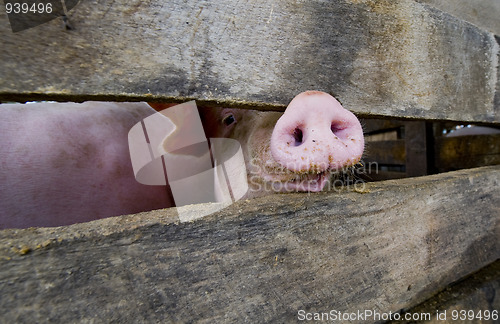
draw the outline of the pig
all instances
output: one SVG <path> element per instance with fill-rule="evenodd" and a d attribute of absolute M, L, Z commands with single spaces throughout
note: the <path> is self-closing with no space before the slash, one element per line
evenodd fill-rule
<path fill-rule="evenodd" d="M 167 186 L 149 186 L 138 183 L 134 178 L 128 149 L 127 134 L 131 127 L 156 111 L 163 110 L 173 104 L 85 102 L 81 104 L 69 103 L 6 104 L 0 106 L 0 126 L 3 132 L 0 148 L 0 228 L 22 228 L 34 226 L 59 226 L 174 206 L 174 202 Z M 251 198 L 278 192 L 302 191 L 319 192 L 327 186 L 331 174 L 353 166 L 360 160 L 364 149 L 363 131 L 357 118 L 329 94 L 317 91 L 305 91 L 292 100 L 284 113 L 226 108 L 199 107 L 199 112 L 207 138 L 234 138 L 241 144 L 246 165 L 249 188 L 244 198 Z"/>
<path fill-rule="evenodd" d="M 112 216 L 134 213 L 171 206 L 172 202 L 166 192 L 165 187 L 143 185 L 137 182 L 133 176 L 127 143 L 127 133 L 132 126 L 155 111 L 145 103 L 122 103 L 86 102 L 81 104 L 67 103 L 0 104 L 0 127 L 2 131 L 0 149 L 0 228 L 24 228 L 34 226 L 60 226 Z"/>
<path fill-rule="evenodd" d="M 316 91 L 305 91 L 294 98 L 289 104 L 284 113 L 268 111 L 257 111 L 229 108 L 214 108 L 200 107 L 199 111 L 207 138 L 234 138 L 241 143 L 246 164 L 249 189 L 244 198 L 253 198 L 271 193 L 299 191 L 319 192 L 328 185 L 332 174 L 345 170 L 357 164 L 361 159 L 364 149 L 364 140 L 362 127 L 356 116 L 345 108 L 332 96 L 324 92 Z M 164 109 L 170 105 L 150 104 L 157 110 Z"/>

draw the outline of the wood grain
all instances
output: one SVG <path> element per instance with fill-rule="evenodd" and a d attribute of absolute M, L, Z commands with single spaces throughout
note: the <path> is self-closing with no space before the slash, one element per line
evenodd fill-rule
<path fill-rule="evenodd" d="M 435 150 L 436 154 L 435 158 L 435 162 L 439 172 L 444 172 L 448 171 L 488 165 L 500 164 L 500 134 L 493 135 L 477 135 L 469 136 L 447 137 L 436 137 Z"/>
<path fill-rule="evenodd" d="M 53 99 L 62 101 L 109 100 L 183 101 L 193 99 L 202 104 L 282 110 L 296 94 L 306 90 L 321 90 L 333 94 L 349 109 L 361 115 L 495 123 L 500 122 L 498 57 L 499 45 L 493 34 L 440 10 L 413 0 L 269 1 L 157 1 L 92 1 L 81 1 L 68 14 L 72 29 L 67 31 L 61 19 L 13 34 L 5 14 L 0 16 L 1 47 L 0 52 L 0 101 Z"/>
<path fill-rule="evenodd" d="M 38 228 L 0 231 L 0 312 L 5 322 L 68 322 L 97 320 L 104 322 L 294 322 L 300 309 L 310 312 L 355 312 L 369 309 L 385 312 L 407 309 L 425 300 L 455 281 L 500 258 L 500 166 L 494 166 L 421 177 L 366 184 L 363 189 L 313 194 L 282 194 L 237 203 L 217 213 L 193 222 L 179 223 L 174 210 L 162 210 L 57 228 Z"/>

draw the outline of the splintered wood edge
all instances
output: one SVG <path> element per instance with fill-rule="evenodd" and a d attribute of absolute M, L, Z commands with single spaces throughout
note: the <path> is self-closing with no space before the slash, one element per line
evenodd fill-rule
<path fill-rule="evenodd" d="M 280 194 L 237 203 L 212 215 L 190 222 L 179 223 L 172 209 L 119 217 L 63 227 L 0 231 L 0 285 L 3 295 L 0 301 L 0 308 L 6 320 L 34 322 L 49 318 L 55 321 L 99 320 L 158 321 L 171 322 L 200 320 L 232 323 L 246 321 L 272 322 L 278 318 L 286 322 L 296 321 L 299 308 L 311 311 L 339 310 L 343 312 L 367 309 L 396 312 L 422 302 L 452 283 L 500 258 L 500 206 L 499 201 L 500 165 L 416 178 L 370 183 L 356 190 L 310 194 Z"/>
<path fill-rule="evenodd" d="M 198 218 L 193 215 L 193 222 L 201 223 L 206 222 L 217 222 L 224 219 L 233 218 L 257 217 L 256 212 L 260 209 L 265 209 L 269 207 L 289 209 L 293 206 L 310 198 L 325 202 L 341 198 L 354 199 L 353 204 L 357 201 L 371 201 L 378 192 L 391 191 L 395 192 L 397 200 L 397 193 L 417 191 L 435 187 L 438 183 L 441 186 L 451 186 L 460 179 L 469 179 L 471 186 L 474 186 L 473 179 L 477 177 L 499 177 L 500 166 L 488 166 L 472 169 L 456 171 L 421 177 L 397 179 L 378 182 L 366 182 L 363 190 L 347 189 L 340 192 L 323 192 L 314 194 L 302 193 L 278 194 L 247 200 L 238 201 L 232 205 L 210 215 Z M 168 208 L 134 214 L 111 217 L 84 223 L 58 227 L 15 229 L 0 230 L 0 259 L 8 259 L 13 255 L 25 254 L 37 249 L 50 247 L 52 244 L 84 239 L 90 242 L 96 237 L 104 237 L 121 233 L 122 235 L 139 228 L 144 228 L 157 225 L 162 226 L 177 226 L 181 223 L 176 208 Z M 212 208 L 212 204 L 200 204 L 183 207 L 187 209 L 191 209 L 193 214 L 202 213 L 208 208 Z M 453 197 L 450 197 L 450 203 L 453 203 Z"/>
<path fill-rule="evenodd" d="M 0 32 L 3 46 L 0 52 L 0 68 L 4 77 L 0 80 L 0 100 L 56 100 L 167 101 L 179 102 L 195 99 L 202 105 L 269 110 L 282 110 L 296 94 L 306 90 L 320 90 L 332 94 L 348 109 L 362 116 L 379 116 L 436 120 L 460 120 L 472 122 L 500 123 L 500 104 L 498 63 L 499 41 L 497 36 L 438 9 L 412 0 L 372 2 L 368 1 L 304 2 L 299 5 L 294 1 L 260 1 L 237 3 L 225 0 L 203 5 L 194 0 L 164 2 L 155 0 L 135 6 L 125 1 L 115 1 L 109 4 L 96 1 L 80 2 L 70 13 L 73 30 L 63 29 L 59 18 L 42 25 L 16 33 L 11 32 L 6 14 L 0 17 Z"/>

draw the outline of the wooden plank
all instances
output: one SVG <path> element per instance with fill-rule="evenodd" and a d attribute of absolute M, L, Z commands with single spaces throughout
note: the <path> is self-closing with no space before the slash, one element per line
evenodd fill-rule
<path fill-rule="evenodd" d="M 5 230 L 0 232 L 0 312 L 5 322 L 76 322 L 98 320 L 104 322 L 295 322 L 300 310 L 311 312 L 353 312 L 368 310 L 395 312 L 420 303 L 453 282 L 500 258 L 500 197 L 498 190 L 500 166 L 495 166 L 430 176 L 366 184 L 365 188 L 351 191 L 311 194 L 284 194 L 239 202 L 218 213 L 193 222 L 179 223 L 174 210 L 163 210 L 135 215 L 118 217 L 65 227 L 41 229 Z"/>
<path fill-rule="evenodd" d="M 402 133 L 398 130 L 391 130 L 393 131 L 389 131 L 367 136 L 365 134 L 365 143 L 372 142 L 388 141 L 397 140 L 401 138 L 400 134 Z"/>
<path fill-rule="evenodd" d="M 375 161 L 380 164 L 399 165 L 405 165 L 406 161 L 405 140 L 393 140 L 391 141 L 383 141 L 369 142 L 367 145 L 366 151 L 363 157 L 363 160 L 368 162 Z"/>
<path fill-rule="evenodd" d="M 326 91 L 334 95 L 350 110 L 366 116 L 387 116 L 500 123 L 498 91 L 498 44 L 493 34 L 436 9 L 412 0 L 278 1 L 274 0 L 201 2 L 193 0 L 153 1 L 80 1 L 68 14 L 72 29 L 68 31 L 60 19 L 17 33 L 11 33 L 6 15 L 0 16 L 0 32 L 2 43 L 0 50 L 0 101 L 44 99 L 83 101 L 88 99 L 166 101 L 196 99 L 200 104 L 271 109 L 283 109 L 296 94 L 311 89 Z"/>
<path fill-rule="evenodd" d="M 418 0 L 418 2 L 425 3 L 451 14 L 482 28 L 482 29 L 490 31 L 496 35 L 500 35 L 500 10 L 500 1 L 496 0 Z"/>
<path fill-rule="evenodd" d="M 390 171 L 385 171 L 377 170 L 379 171 L 375 171 L 361 175 L 362 179 L 368 181 L 382 181 L 394 179 L 399 179 L 406 178 L 406 173 L 404 172 Z"/>
<path fill-rule="evenodd" d="M 430 159 L 429 155 L 432 154 L 432 146 L 428 144 L 432 139 L 432 129 L 430 124 L 424 121 L 414 121 L 405 123 L 405 137 L 406 175 L 410 177 L 427 175 L 431 167 L 429 164 Z"/>
<path fill-rule="evenodd" d="M 443 172 L 461 169 L 478 167 L 482 166 L 500 164 L 500 134 L 494 135 L 479 135 L 469 136 L 447 137 L 440 137 L 436 138 L 435 149 L 436 155 L 434 160 L 439 172 Z"/>
<path fill-rule="evenodd" d="M 423 322 L 424 315 L 428 319 L 426 323 L 434 324 L 441 323 L 450 324 L 459 322 L 466 323 L 498 323 L 500 308 L 500 259 L 477 272 L 458 282 L 451 285 L 441 292 L 423 303 L 403 312 L 402 319 L 406 316 L 410 319 L 415 316 L 420 317 L 416 322 Z M 388 324 L 403 323 L 411 323 L 410 320 L 406 321 L 398 321 L 394 320 L 388 322 Z"/>
<path fill-rule="evenodd" d="M 364 133 L 367 135 L 371 135 L 393 130 L 397 130 L 401 129 L 404 125 L 404 121 L 400 120 L 392 119 L 362 119 L 361 121 L 363 128 Z"/>

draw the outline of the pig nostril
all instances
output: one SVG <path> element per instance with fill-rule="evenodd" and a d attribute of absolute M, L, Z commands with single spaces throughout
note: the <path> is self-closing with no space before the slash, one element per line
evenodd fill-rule
<path fill-rule="evenodd" d="M 294 131 L 293 136 L 295 140 L 295 146 L 298 146 L 302 144 L 303 140 L 303 133 L 301 129 L 297 128 Z"/>
<path fill-rule="evenodd" d="M 344 128 L 337 124 L 333 123 L 331 125 L 331 130 L 333 134 L 337 136 L 337 134 L 338 132 L 343 130 Z"/>

